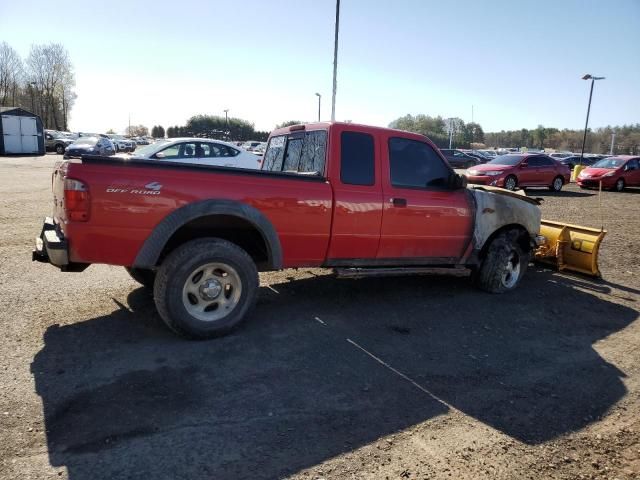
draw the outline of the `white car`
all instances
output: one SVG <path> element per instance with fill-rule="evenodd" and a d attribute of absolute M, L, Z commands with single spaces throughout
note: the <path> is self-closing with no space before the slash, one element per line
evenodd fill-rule
<path fill-rule="evenodd" d="M 160 140 L 150 145 L 138 149 L 127 157 L 133 159 L 143 159 L 194 164 L 233 167 L 249 169 L 260 169 L 260 158 L 230 143 L 217 140 L 198 138 L 174 138 L 165 140 Z"/>

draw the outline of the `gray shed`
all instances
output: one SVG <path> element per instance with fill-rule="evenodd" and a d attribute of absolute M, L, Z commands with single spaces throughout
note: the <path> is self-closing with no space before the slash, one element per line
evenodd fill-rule
<path fill-rule="evenodd" d="M 0 107 L 0 155 L 45 155 L 45 144 L 43 124 L 40 117 L 19 107 Z"/>

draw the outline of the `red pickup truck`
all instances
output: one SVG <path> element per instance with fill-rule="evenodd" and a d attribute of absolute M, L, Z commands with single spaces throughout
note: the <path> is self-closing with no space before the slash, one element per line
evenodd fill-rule
<path fill-rule="evenodd" d="M 32 259 L 50 263 L 66 271 L 81 271 L 93 263 L 121 265 L 141 284 L 152 287 L 158 312 L 170 328 L 190 338 L 206 338 L 224 334 L 240 323 L 255 301 L 259 285 L 258 271 L 303 267 L 330 267 L 343 276 L 358 276 L 421 273 L 469 274 L 482 289 L 497 293 L 515 289 L 528 264 L 530 253 L 539 239 L 540 212 L 535 200 L 491 187 L 467 188 L 465 178 L 455 173 L 438 150 L 426 137 L 408 132 L 346 123 L 318 123 L 281 128 L 270 135 L 261 170 L 178 164 L 159 160 L 135 160 L 87 156 L 58 164 L 53 173 L 53 216 L 45 219 Z"/>

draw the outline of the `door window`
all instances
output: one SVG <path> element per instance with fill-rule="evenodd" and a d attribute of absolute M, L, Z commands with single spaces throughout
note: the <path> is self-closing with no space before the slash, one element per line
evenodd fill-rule
<path fill-rule="evenodd" d="M 431 187 L 447 187 L 451 172 L 431 146 L 423 142 L 397 137 L 389 139 L 389 157 L 391 182 L 394 187 L 422 188 Z"/>
<path fill-rule="evenodd" d="M 527 165 L 529 168 L 533 168 L 542 166 L 540 161 L 540 157 L 530 157 L 526 159 Z"/>
<path fill-rule="evenodd" d="M 625 170 L 629 170 L 627 171 L 634 170 L 638 170 L 640 167 L 640 165 L 637 159 L 633 159 L 627 162 Z"/>
<path fill-rule="evenodd" d="M 363 133 L 346 131 L 341 133 L 341 182 L 345 184 L 372 186 L 375 182 L 375 167 L 374 140 L 371 135 Z"/>
<path fill-rule="evenodd" d="M 161 158 L 169 160 L 176 159 L 180 158 L 180 153 L 181 147 L 185 144 L 176 144 L 162 150 L 157 153 L 162 153 Z"/>

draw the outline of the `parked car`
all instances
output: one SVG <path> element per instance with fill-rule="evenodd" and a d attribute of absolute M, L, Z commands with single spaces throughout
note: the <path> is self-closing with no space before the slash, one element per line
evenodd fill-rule
<path fill-rule="evenodd" d="M 133 152 L 136 148 L 136 143 L 131 140 L 126 138 L 122 135 L 112 134 L 108 134 L 109 139 L 113 142 L 116 150 L 116 152 Z"/>
<path fill-rule="evenodd" d="M 139 148 L 129 158 L 152 160 L 158 160 L 182 163 L 190 163 L 204 165 L 223 166 L 252 169 L 256 169 L 260 167 L 259 159 L 254 154 L 243 150 L 230 143 L 199 138 L 173 138 L 175 139 L 160 140 L 150 145 Z"/>
<path fill-rule="evenodd" d="M 110 156 L 115 154 L 115 147 L 113 143 L 110 139 L 98 136 L 88 137 L 83 136 L 76 140 L 66 148 L 64 155 L 64 159 L 75 158 L 79 158 L 83 155 L 95 155 Z"/>
<path fill-rule="evenodd" d="M 600 182 L 602 182 L 602 188 L 611 189 L 620 192 L 627 186 L 640 186 L 640 157 L 625 155 L 605 158 L 595 163 L 581 172 L 577 179 L 577 184 L 582 188 L 599 187 Z"/>
<path fill-rule="evenodd" d="M 464 153 L 472 157 L 477 159 L 480 163 L 485 163 L 493 159 L 487 156 L 486 157 L 483 153 L 476 151 L 464 151 Z"/>
<path fill-rule="evenodd" d="M 491 160 L 497 156 L 498 154 L 496 150 L 482 150 L 478 152 L 485 156 L 490 160 Z"/>
<path fill-rule="evenodd" d="M 553 191 L 560 191 L 564 185 L 570 182 L 570 171 L 568 167 L 546 155 L 523 153 L 525 154 L 509 154 L 499 156 L 485 164 L 476 166 L 467 170 L 466 174 L 469 183 L 502 187 L 510 190 L 527 187 L 547 187 Z"/>
<path fill-rule="evenodd" d="M 32 259 L 53 264 L 64 270 L 78 272 L 95 263 L 125 266 L 135 280 L 152 289 L 159 315 L 172 330 L 191 338 L 208 338 L 225 334 L 239 325 L 255 303 L 259 289 L 258 272 L 301 267 L 329 267 L 346 277 L 422 273 L 471 274 L 479 287 L 494 294 L 514 290 L 525 273 L 533 248 L 543 240 L 539 235 L 541 212 L 534 198 L 467 188 L 464 177 L 455 173 L 432 142 L 422 135 L 383 128 L 334 122 L 296 125 L 271 132 L 262 171 L 170 164 L 117 157 L 107 162 L 98 157 L 85 157 L 79 162 L 61 162 L 54 172 L 52 186 L 55 198 L 52 217 L 45 219 Z"/>
<path fill-rule="evenodd" d="M 240 146 L 244 149 L 248 151 L 252 151 L 262 143 L 263 142 L 255 141 L 248 141 L 246 142 L 245 142 Z"/>
<path fill-rule="evenodd" d="M 555 152 L 549 154 L 550 157 L 559 160 L 565 158 L 574 156 L 574 154 L 570 152 Z"/>
<path fill-rule="evenodd" d="M 65 136 L 61 132 L 50 130 L 45 130 L 45 147 L 47 151 L 54 151 L 58 154 L 64 154 L 66 147 L 73 143 L 73 140 Z"/>
<path fill-rule="evenodd" d="M 598 158 L 590 157 L 585 156 L 581 158 L 579 154 L 574 156 L 570 156 L 561 158 L 556 158 L 559 162 L 565 165 L 571 170 L 577 165 L 581 164 L 586 166 L 590 166 L 602 158 Z"/>
<path fill-rule="evenodd" d="M 453 168 L 468 168 L 481 163 L 478 159 L 471 156 L 459 150 L 455 149 L 439 149 Z"/>

